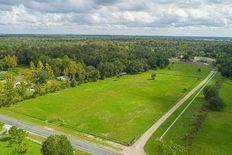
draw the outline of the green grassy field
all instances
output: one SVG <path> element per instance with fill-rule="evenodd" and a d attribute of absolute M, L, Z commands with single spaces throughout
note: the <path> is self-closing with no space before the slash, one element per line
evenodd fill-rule
<path fill-rule="evenodd" d="M 8 139 L 9 141 L 9 137 L 6 135 L 7 136 L 0 137 L 0 154 L 3 155 L 11 155 L 11 154 L 15 148 L 15 145 L 12 145 L 11 147 L 7 144 L 9 144 Z M 41 145 L 36 143 L 29 140 L 28 139 L 29 145 L 28 151 L 23 155 L 41 155 L 40 148 L 41 150 Z M 90 154 L 83 152 L 84 151 L 75 150 L 75 154 L 78 155 L 90 155 Z"/>
<path fill-rule="evenodd" d="M 186 145 L 185 136 L 190 129 L 191 125 L 192 125 L 194 116 L 200 111 L 202 106 L 204 103 L 203 95 L 201 92 L 200 94 L 189 107 L 178 120 L 165 136 L 163 140 L 166 141 L 170 141 L 170 140 L 176 143 L 177 144 L 184 146 Z M 181 112 L 192 99 L 196 94 L 197 92 L 189 98 L 173 115 L 172 114 L 168 120 L 154 133 L 145 146 L 145 150 L 149 155 L 153 155 L 158 154 L 158 144 L 159 144 L 158 140 L 161 136 L 166 130 L 169 126 Z M 221 77 L 218 73 L 208 84 L 210 85 L 214 84 L 216 79 Z"/>
<path fill-rule="evenodd" d="M 220 92 L 220 94 L 226 106 L 223 112 L 209 112 L 207 117 L 195 140 L 191 149 L 191 154 L 195 154 L 216 155 L 227 155 L 231 154 L 232 150 L 232 119 L 232 98 L 231 94 L 232 90 L 232 80 L 230 80 L 226 79 L 224 82 Z"/>
<path fill-rule="evenodd" d="M 16 148 L 15 147 L 14 145 L 10 147 L 9 147 L 8 143 L 9 137 L 5 136 L 4 136 L 0 138 L 0 154 L 3 155 L 9 155 L 7 154 L 11 155 L 12 151 Z M 41 154 L 40 151 L 41 146 L 40 145 L 28 140 L 30 146 L 28 150 L 24 155 L 39 155 Z"/>
<path fill-rule="evenodd" d="M 92 83 L 84 84 L 75 88 L 69 88 L 53 94 L 50 94 L 33 99 L 27 100 L 7 108 L 2 108 L 0 112 L 11 115 L 13 113 L 17 114 L 18 118 L 24 117 L 31 121 L 39 120 L 43 122 L 47 121 L 51 123 L 55 123 L 70 129 L 108 139 L 127 145 L 131 143 L 149 128 L 156 120 L 176 103 L 185 94 L 184 89 L 186 87 L 188 92 L 207 75 L 210 69 L 206 67 L 188 64 L 172 64 L 169 69 L 159 70 L 133 75 L 128 75 L 118 80 L 115 78 L 109 78 L 105 80 Z M 150 80 L 150 76 L 152 72 L 157 72 L 157 76 L 156 80 Z M 201 68 L 202 72 L 198 72 L 198 68 Z"/>
<path fill-rule="evenodd" d="M 189 148 L 189 153 L 195 155 L 201 154 L 208 155 L 226 155 L 232 153 L 232 140 L 231 142 L 232 136 L 232 130 L 231 132 L 232 124 L 231 118 L 232 106 L 232 98 L 230 95 L 232 88 L 232 81 L 227 79 L 226 79 L 220 91 L 221 96 L 226 105 L 225 111 L 221 112 L 215 112 L 209 111 L 204 122 L 202 127 L 197 134 L 194 140 L 191 148 Z M 187 110 L 176 123 L 170 131 L 166 135 L 164 138 L 164 141 L 172 140 L 174 142 L 180 145 L 184 146 L 186 145 L 185 136 L 189 130 L 191 126 L 194 116 L 200 111 L 201 107 L 205 102 L 203 98 L 203 94 L 201 93 Z M 147 151 L 149 155 L 158 154 L 158 143 L 157 139 L 161 136 L 174 119 L 180 112 L 184 107 L 184 105 L 156 132 L 148 142 L 145 147 L 146 153 Z M 208 84 L 213 84 L 217 78 L 221 78 L 219 74 Z"/>

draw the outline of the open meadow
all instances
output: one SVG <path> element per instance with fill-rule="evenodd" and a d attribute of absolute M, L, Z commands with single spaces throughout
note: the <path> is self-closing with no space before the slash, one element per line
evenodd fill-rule
<path fill-rule="evenodd" d="M 165 69 L 147 72 L 145 73 L 124 76 L 119 79 L 115 77 L 89 83 L 83 84 L 75 88 L 70 88 L 50 94 L 21 102 L 6 108 L 1 108 L 0 111 L 5 114 L 16 116 L 21 116 L 17 119 L 27 118 L 31 123 L 35 120 L 40 121 L 46 126 L 50 124 L 57 124 L 60 126 L 80 132 L 111 140 L 126 145 L 130 145 L 139 137 L 163 114 L 169 109 L 208 74 L 211 69 L 208 67 L 189 64 L 172 64 Z M 155 80 L 151 80 L 151 73 L 156 73 L 157 75 Z M 201 71 L 197 70 L 201 67 Z"/>
<path fill-rule="evenodd" d="M 4 136 L 0 137 L 0 154 L 3 155 L 13 154 L 13 152 L 16 147 L 15 145 L 11 146 L 9 146 L 9 142 L 8 142 L 10 138 L 9 136 Z M 24 155 L 39 155 L 41 154 L 40 151 L 41 146 L 40 145 L 28 140 L 29 146 L 28 150 L 25 154 L 24 152 Z"/>
<path fill-rule="evenodd" d="M 203 154 L 207 155 L 216 154 L 220 154 L 224 155 L 231 154 L 232 150 L 231 145 L 232 147 L 232 129 L 231 131 L 232 125 L 232 98 L 231 94 L 232 88 L 232 81 L 225 78 L 222 88 L 221 87 L 220 95 L 225 104 L 225 109 L 221 112 L 209 112 L 203 125 L 198 134 L 193 142 L 193 144 L 191 150 L 191 154 L 197 155 L 198 154 Z"/>
<path fill-rule="evenodd" d="M 203 93 L 200 94 L 191 105 L 185 112 L 171 129 L 165 136 L 163 140 L 166 141 L 172 141 L 177 144 L 184 146 L 189 149 L 189 153 L 194 155 L 201 154 L 207 155 L 216 154 L 231 154 L 231 144 L 232 146 L 231 139 L 231 119 L 230 121 L 231 115 L 232 99 L 230 95 L 232 83 L 232 81 L 225 78 L 224 82 L 220 91 L 220 95 L 225 104 L 225 108 L 222 112 L 218 112 L 208 111 L 208 112 L 202 126 L 199 130 L 190 145 L 192 146 L 186 147 L 188 143 L 185 136 L 189 133 L 194 120 L 199 113 L 202 107 L 206 102 L 203 96 Z M 159 143 L 157 140 L 164 132 L 172 122 L 183 109 L 185 107 L 182 107 L 155 133 L 147 143 L 145 147 L 146 152 L 150 155 L 159 153 L 158 144 Z M 220 74 L 216 74 L 218 75 L 208 84 L 213 85 L 218 78 L 222 78 Z"/>

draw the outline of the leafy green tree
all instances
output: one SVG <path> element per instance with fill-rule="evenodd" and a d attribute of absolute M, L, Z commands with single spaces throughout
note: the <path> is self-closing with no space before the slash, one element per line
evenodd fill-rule
<path fill-rule="evenodd" d="M 157 74 L 156 73 L 152 73 L 151 75 L 151 79 L 154 80 L 156 79 Z"/>
<path fill-rule="evenodd" d="M 53 79 L 54 77 L 54 73 L 51 66 L 47 63 L 45 65 L 45 69 L 47 72 L 50 79 Z"/>
<path fill-rule="evenodd" d="M 14 57 L 7 55 L 9 56 L 5 56 L 3 62 L 4 60 L 4 64 L 6 69 L 13 68 L 17 66 L 17 60 L 15 56 L 12 56 Z"/>
<path fill-rule="evenodd" d="M 77 63 L 77 79 L 79 82 L 79 84 L 84 82 L 85 76 L 86 78 L 86 73 L 84 68 L 82 64 L 81 63 Z"/>
<path fill-rule="evenodd" d="M 87 81 L 96 81 L 100 78 L 100 74 L 98 70 L 94 67 L 93 66 L 90 66 L 86 67 L 86 77 Z"/>
<path fill-rule="evenodd" d="M 4 86 L 4 93 L 5 99 L 4 104 L 6 105 L 10 105 L 8 104 L 14 103 L 14 100 L 16 96 L 16 90 L 14 88 L 14 76 L 12 74 L 8 74 L 6 77 L 6 82 Z"/>
<path fill-rule="evenodd" d="M 219 95 L 219 92 L 218 91 L 221 85 L 221 81 L 217 81 L 215 85 L 216 86 L 208 86 L 204 88 L 203 93 L 205 97 L 206 101 L 207 99 L 207 103 L 206 107 L 210 109 L 211 110 L 215 111 L 219 111 L 223 110 L 224 106 L 224 104 Z"/>
<path fill-rule="evenodd" d="M 17 93 L 22 99 L 25 99 L 26 97 L 27 87 L 27 83 L 25 81 L 21 81 L 20 83 L 21 84 L 16 87 Z"/>
<path fill-rule="evenodd" d="M 14 126 L 12 126 L 9 130 L 10 139 L 9 141 L 9 145 L 15 144 L 20 145 L 25 141 L 27 136 L 28 136 L 28 133 L 25 131 Z"/>
<path fill-rule="evenodd" d="M 46 72 L 48 71 L 42 70 L 36 70 L 32 72 L 32 82 L 36 83 L 37 84 L 43 84 L 47 82 L 47 80 L 51 79 L 50 78 L 48 73 Z"/>
<path fill-rule="evenodd" d="M 31 70 L 35 70 L 36 67 L 35 66 L 34 62 L 32 60 L 30 63 L 30 68 Z"/>
<path fill-rule="evenodd" d="M 224 103 L 223 102 L 220 98 L 221 97 L 215 96 L 213 97 L 211 97 L 207 102 L 208 104 L 207 105 L 210 110 L 217 111 L 222 111 L 224 107 Z"/>
<path fill-rule="evenodd" d="M 73 149 L 70 142 L 67 138 L 66 136 L 62 135 L 55 135 L 48 137 L 42 144 L 42 146 L 41 151 L 42 155 L 72 155 L 74 154 Z"/>
<path fill-rule="evenodd" d="M 37 69 L 39 70 L 43 70 L 44 68 L 44 67 L 43 63 L 39 60 L 37 64 Z"/>
<path fill-rule="evenodd" d="M 20 154 L 25 154 L 28 150 L 30 147 L 30 143 L 29 145 L 28 141 L 25 141 L 21 143 L 17 148 L 17 152 Z"/>
<path fill-rule="evenodd" d="M 76 79 L 77 67 L 78 69 L 77 63 L 73 61 L 71 61 L 68 67 L 70 75 L 71 75 L 71 79 L 74 80 Z"/>
<path fill-rule="evenodd" d="M 219 95 L 218 92 L 217 88 L 213 86 L 206 86 L 203 90 L 203 92 L 205 99 L 210 99 L 208 98 L 214 97 Z"/>

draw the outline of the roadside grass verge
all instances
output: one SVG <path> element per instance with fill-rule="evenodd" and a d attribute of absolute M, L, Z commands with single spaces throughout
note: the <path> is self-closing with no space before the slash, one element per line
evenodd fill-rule
<path fill-rule="evenodd" d="M 12 154 L 12 152 L 15 148 L 16 146 L 14 145 L 10 147 L 9 147 L 8 143 L 10 142 L 8 142 L 9 138 L 6 134 L 6 137 L 5 135 L 1 137 L 0 138 L 0 154 L 3 155 Z M 42 154 L 40 152 L 40 147 L 42 147 L 38 144 L 29 140 L 28 141 L 28 142 L 30 146 L 28 150 L 24 155 L 38 155 Z"/>
<path fill-rule="evenodd" d="M 163 139 L 163 141 L 172 141 L 177 144 L 182 146 L 186 146 L 186 135 L 191 129 L 192 124 L 194 120 L 194 118 L 202 109 L 204 102 L 202 91 L 199 95 L 188 108 L 183 114 L 177 121 L 174 125 L 167 133 Z M 153 155 L 158 154 L 159 150 L 159 139 L 163 134 L 169 126 L 183 110 L 187 105 L 194 97 L 198 92 L 198 91 L 192 95 L 173 115 L 169 117 L 169 119 L 154 133 L 145 146 L 145 150 L 149 155 Z M 221 75 L 217 74 L 208 84 L 210 85 L 214 83 L 215 83 L 215 79 L 216 79 Z"/>
<path fill-rule="evenodd" d="M 209 111 L 206 119 L 204 122 L 202 127 L 198 133 L 192 145 L 192 147 L 190 151 L 190 154 L 196 155 L 198 154 L 213 155 L 221 154 L 219 155 L 227 155 L 231 154 L 232 150 L 232 129 L 232 119 L 231 121 L 232 115 L 232 94 L 231 96 L 232 88 L 232 80 L 226 79 L 225 78 L 222 86 L 220 90 L 220 96 L 225 104 L 225 107 L 223 111 L 219 112 L 217 112 Z"/>

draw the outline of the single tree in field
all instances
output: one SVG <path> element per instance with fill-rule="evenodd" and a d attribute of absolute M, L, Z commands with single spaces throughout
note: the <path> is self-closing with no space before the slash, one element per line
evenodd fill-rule
<path fill-rule="evenodd" d="M 152 73 L 151 75 L 151 79 L 154 80 L 155 80 L 157 75 L 155 74 L 157 73 Z"/>
<path fill-rule="evenodd" d="M 31 70 L 35 70 L 35 65 L 33 61 L 31 61 L 30 64 L 30 68 Z"/>
<path fill-rule="evenodd" d="M 74 154 L 73 149 L 70 142 L 67 138 L 66 136 L 62 135 L 55 135 L 48 137 L 42 144 L 42 146 L 41 151 L 42 155 L 72 155 Z"/>
<path fill-rule="evenodd" d="M 201 72 L 201 68 L 198 68 L 198 72 Z"/>
<path fill-rule="evenodd" d="M 39 71 L 44 69 L 44 67 L 43 63 L 39 60 L 37 64 L 37 68 Z"/>

